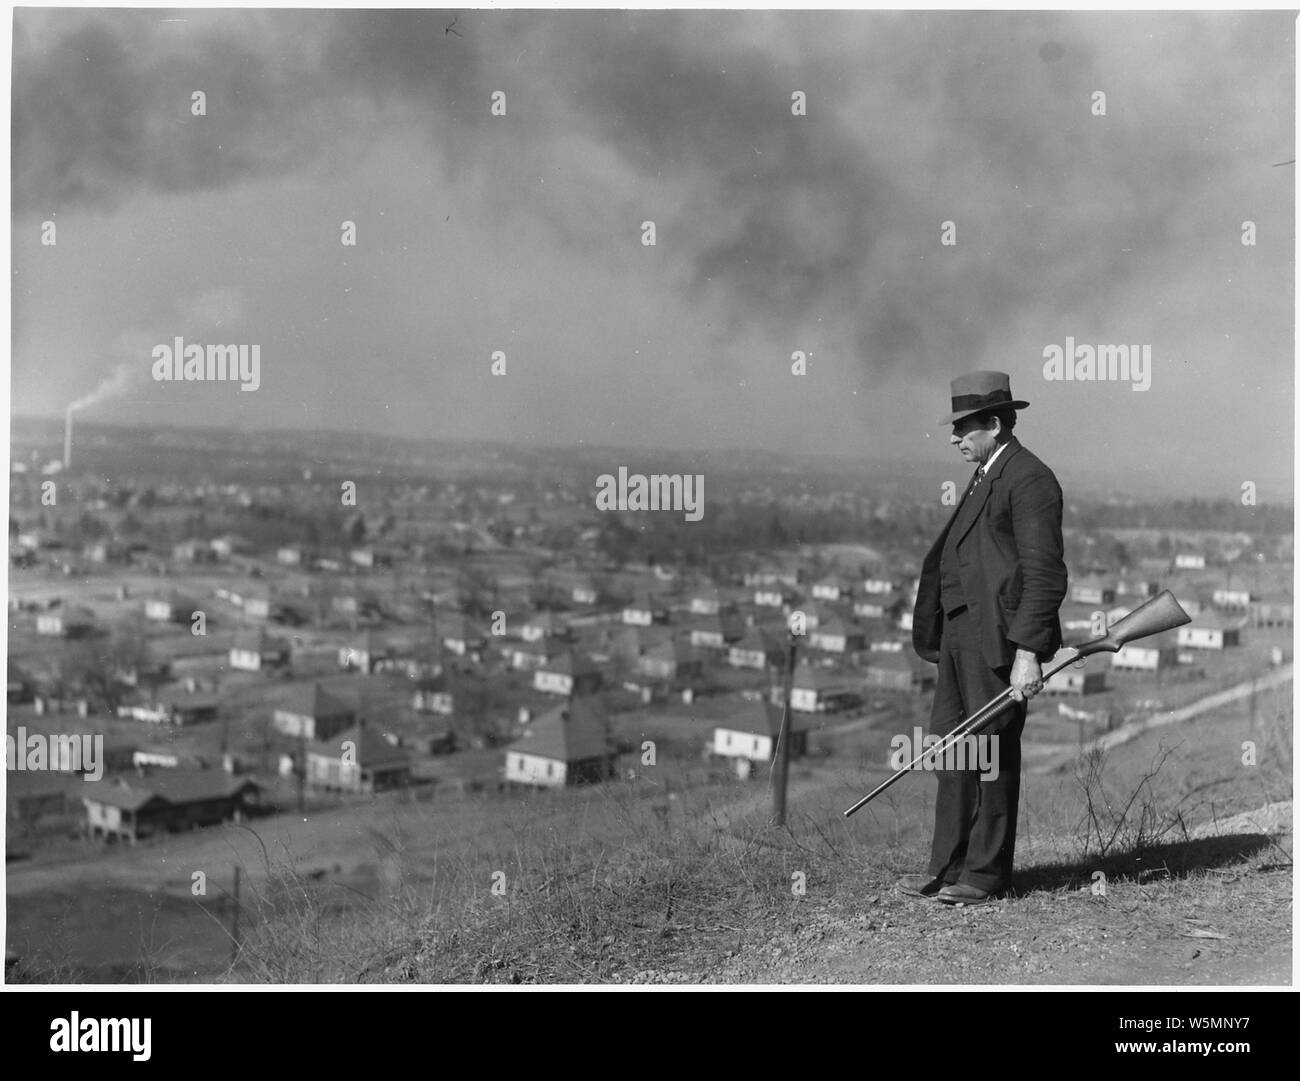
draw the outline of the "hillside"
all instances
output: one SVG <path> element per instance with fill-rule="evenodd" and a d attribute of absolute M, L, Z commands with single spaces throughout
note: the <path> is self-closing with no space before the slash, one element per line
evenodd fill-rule
<path fill-rule="evenodd" d="M 703 795 L 647 794 L 645 778 L 588 799 L 585 812 L 519 832 L 504 897 L 476 886 L 459 910 L 410 908 L 401 920 L 379 920 L 366 940 L 373 956 L 351 976 L 381 982 L 845 983 L 1278 984 L 1290 982 L 1291 842 L 1289 721 L 1257 727 L 1241 704 L 1170 730 L 1142 733 L 1104 757 L 1026 776 L 1017 894 L 983 908 L 953 909 L 904 897 L 893 888 L 898 875 L 922 867 L 928 840 L 930 779 L 910 779 L 858 818 L 846 821 L 839 813 L 869 781 L 857 770 L 805 762 L 796 768 L 790 795 L 791 821 L 784 831 L 767 825 L 769 795 L 763 783 L 714 787 Z M 1262 747 L 1260 766 L 1243 768 L 1236 757 L 1245 737 Z M 617 819 L 623 841 L 615 847 L 595 836 Z"/>
<path fill-rule="evenodd" d="M 884 775 L 871 756 L 845 754 L 799 760 L 792 766 L 788 829 L 772 828 L 767 780 L 736 781 L 684 749 L 608 784 L 558 792 L 438 794 L 426 801 L 399 798 L 185 835 L 84 861 L 37 860 L 9 867 L 10 942 L 22 959 L 10 979 L 420 983 L 1277 984 L 1290 982 L 1292 820 L 1289 711 L 1267 722 L 1240 701 L 1178 725 L 1145 731 L 1091 760 L 1044 758 L 1024 779 L 1016 895 L 989 906 L 958 910 L 906 898 L 893 888 L 898 876 L 924 867 L 934 781 L 910 777 L 851 820 L 840 813 Z M 243 871 L 239 958 L 231 965 L 232 865 Z M 209 875 L 208 896 L 191 896 L 193 870 Z M 1245 740 L 1257 745 L 1258 765 L 1241 765 Z"/>

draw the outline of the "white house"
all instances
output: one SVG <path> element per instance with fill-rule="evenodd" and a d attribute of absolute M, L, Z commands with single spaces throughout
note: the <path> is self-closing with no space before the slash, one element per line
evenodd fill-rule
<path fill-rule="evenodd" d="M 295 688 L 293 694 L 273 711 L 273 726 L 279 732 L 288 736 L 317 741 L 328 739 L 353 724 L 356 718 L 355 709 L 324 689 L 320 683 L 309 686 L 303 685 Z"/>
<path fill-rule="evenodd" d="M 657 617 L 662 621 L 663 609 L 655 605 L 645 593 L 640 593 L 622 610 L 622 622 L 627 625 L 638 626 L 650 626 L 655 623 Z"/>
<path fill-rule="evenodd" d="M 438 676 L 421 680 L 412 697 L 412 707 L 416 712 L 431 713 L 446 716 L 454 714 L 454 697 L 444 677 Z"/>
<path fill-rule="evenodd" d="M 769 642 L 764 634 L 758 629 L 753 629 L 742 638 L 731 645 L 728 654 L 728 664 L 732 667 L 765 670 L 769 663 L 779 662 L 779 651 Z"/>
<path fill-rule="evenodd" d="M 800 713 L 819 713 L 832 712 L 851 707 L 860 701 L 860 697 L 848 684 L 846 679 L 825 668 L 801 662 L 796 668 L 791 683 L 791 710 Z M 783 683 L 777 683 L 772 688 L 769 701 L 776 706 L 782 705 L 784 689 Z"/>
<path fill-rule="evenodd" d="M 861 628 L 847 624 L 844 620 L 838 617 L 834 617 L 810 632 L 809 643 L 812 648 L 839 654 L 860 652 L 866 648 L 866 637 Z"/>
<path fill-rule="evenodd" d="M 517 670 L 537 670 L 546 664 L 550 656 L 548 648 L 544 642 L 532 641 L 502 644 L 501 653 L 510 667 Z"/>
<path fill-rule="evenodd" d="M 1205 611 L 1190 623 L 1178 628 L 1178 645 L 1189 649 L 1218 650 L 1239 645 L 1239 624 L 1230 624 L 1216 613 L 1211 610 Z"/>
<path fill-rule="evenodd" d="M 1099 692 L 1105 690 L 1105 672 L 1094 659 L 1084 666 L 1077 667 L 1071 665 L 1056 673 L 1045 682 L 1043 689 L 1048 695 L 1082 695 Z M 1073 650 L 1061 649 L 1052 659 L 1052 664 L 1058 663 L 1066 653 L 1073 654 Z"/>
<path fill-rule="evenodd" d="M 1203 553 L 1195 552 L 1180 552 L 1175 555 L 1174 562 L 1175 569 L 1186 570 L 1204 570 L 1206 566 L 1206 558 Z"/>
<path fill-rule="evenodd" d="M 894 592 L 872 592 L 854 602 L 853 611 L 856 616 L 872 619 L 890 619 L 898 615 L 903 606 L 901 595 Z"/>
<path fill-rule="evenodd" d="M 739 777 L 745 779 L 752 775 L 754 765 L 772 761 L 782 718 L 782 708 L 767 702 L 746 703 L 731 716 L 718 721 L 714 729 L 710 750 L 712 754 L 730 760 Z M 793 706 L 790 721 L 790 758 L 797 758 L 806 753 L 807 739 L 806 723 L 793 716 Z"/>
<path fill-rule="evenodd" d="M 189 622 L 198 606 L 192 600 L 177 595 L 146 598 L 144 605 L 145 618 L 152 621 L 182 623 Z"/>
<path fill-rule="evenodd" d="M 697 648 L 724 649 L 732 642 L 739 640 L 744 635 L 744 625 L 739 616 L 733 612 L 723 611 L 718 613 L 699 617 L 689 631 L 689 640 L 691 645 Z"/>
<path fill-rule="evenodd" d="M 1254 599 L 1253 595 L 1248 589 L 1223 587 L 1213 590 L 1212 601 L 1215 606 L 1232 609 L 1249 609 Z"/>
<path fill-rule="evenodd" d="M 577 698 L 538 717 L 530 723 L 522 738 L 508 745 L 505 751 L 505 781 L 542 787 L 562 787 L 566 785 L 605 780 L 612 775 L 615 754 L 606 718 L 592 700 Z"/>
<path fill-rule="evenodd" d="M 290 648 L 287 642 L 270 636 L 264 630 L 240 631 L 236 634 L 229 653 L 229 663 L 232 668 L 253 672 L 288 665 L 290 657 Z"/>
<path fill-rule="evenodd" d="M 571 651 L 566 651 L 551 658 L 541 667 L 534 672 L 533 688 L 539 691 L 566 696 L 589 693 L 597 689 L 601 682 L 601 673 L 594 663 L 587 657 Z"/>
<path fill-rule="evenodd" d="M 1070 589 L 1070 599 L 1076 603 L 1094 605 L 1105 605 L 1112 604 L 1116 598 L 1116 588 L 1113 583 L 1096 575 L 1089 575 L 1071 584 Z"/>
<path fill-rule="evenodd" d="M 1111 667 L 1118 671 L 1157 672 L 1173 668 L 1178 662 L 1178 637 L 1174 630 L 1170 630 L 1148 638 L 1128 643 L 1111 657 Z"/>
<path fill-rule="evenodd" d="M 341 646 L 338 653 L 338 664 L 346 670 L 354 670 L 366 674 L 373 673 L 386 662 L 392 660 L 396 654 L 390 643 L 370 629 Z"/>
<path fill-rule="evenodd" d="M 851 593 L 851 585 L 842 577 L 835 575 L 831 575 L 813 584 L 811 591 L 813 598 L 834 602 L 848 598 Z"/>
<path fill-rule="evenodd" d="M 689 604 L 689 611 L 694 615 L 717 615 L 723 605 L 723 600 L 720 592 L 716 586 L 711 584 L 705 584 L 694 590 L 690 597 Z"/>
<path fill-rule="evenodd" d="M 90 636 L 95 632 L 96 626 L 95 617 L 89 609 L 73 605 L 37 614 L 37 633 L 44 636 L 72 638 L 81 638 Z"/>

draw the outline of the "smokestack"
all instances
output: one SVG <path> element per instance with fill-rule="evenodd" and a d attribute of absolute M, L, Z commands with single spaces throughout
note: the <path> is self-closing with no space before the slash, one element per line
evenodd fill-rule
<path fill-rule="evenodd" d="M 63 467 L 65 471 L 70 468 L 70 464 L 72 444 L 73 417 L 74 407 L 70 405 L 66 412 L 64 448 L 63 455 Z"/>

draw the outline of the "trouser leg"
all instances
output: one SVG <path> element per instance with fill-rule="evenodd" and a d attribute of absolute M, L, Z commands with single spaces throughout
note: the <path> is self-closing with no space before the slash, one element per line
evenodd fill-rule
<path fill-rule="evenodd" d="M 929 870 L 932 875 L 994 892 L 1011 886 L 1020 780 L 1020 740 L 1025 718 L 1024 702 L 1005 709 L 979 739 L 987 745 L 968 744 L 951 764 L 971 767 L 938 770 L 934 837 Z M 991 670 L 982 656 L 975 618 L 966 610 L 945 621 L 941 645 L 937 687 L 931 722 L 931 734 L 942 737 L 966 717 L 1003 691 L 1009 685 L 1009 669 Z M 981 771 L 981 764 L 996 767 Z"/>

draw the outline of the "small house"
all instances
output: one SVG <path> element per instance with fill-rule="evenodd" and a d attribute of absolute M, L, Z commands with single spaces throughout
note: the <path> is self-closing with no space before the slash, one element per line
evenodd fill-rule
<path fill-rule="evenodd" d="M 830 575 L 814 583 L 811 588 L 811 594 L 813 598 L 830 602 L 837 602 L 848 599 L 852 592 L 852 586 L 846 578 L 838 575 Z"/>
<path fill-rule="evenodd" d="M 178 768 L 148 774 L 142 777 L 108 778 L 82 784 L 81 798 L 86 814 L 87 831 L 92 838 L 134 842 L 159 833 L 176 831 L 240 820 L 245 814 L 259 807 L 261 788 L 255 781 L 245 777 L 235 777 L 221 770 Z"/>
<path fill-rule="evenodd" d="M 310 741 L 325 741 L 356 722 L 356 710 L 348 703 L 324 689 L 320 683 L 298 686 L 273 713 L 273 724 L 275 729 L 285 735 Z"/>
<path fill-rule="evenodd" d="M 1102 606 L 1113 604 L 1116 598 L 1116 587 L 1114 583 L 1097 575 L 1088 575 L 1070 584 L 1070 599 L 1079 604 Z"/>
<path fill-rule="evenodd" d="M 848 623 L 840 617 L 836 616 L 819 625 L 816 629 L 810 630 L 809 643 L 812 648 L 841 655 L 857 653 L 866 649 L 867 641 L 864 631 L 858 626 Z"/>
<path fill-rule="evenodd" d="M 37 619 L 37 633 L 44 636 L 72 639 L 81 639 L 91 637 L 96 633 L 97 625 L 94 614 L 88 609 L 78 606 L 62 607 L 38 614 Z"/>
<path fill-rule="evenodd" d="M 783 664 L 783 651 L 780 646 L 771 640 L 768 635 L 758 628 L 752 628 L 745 636 L 731 645 L 728 652 L 728 664 L 732 667 L 765 670 L 771 665 Z"/>
<path fill-rule="evenodd" d="M 1078 667 L 1071 665 L 1059 671 L 1047 679 L 1043 687 L 1044 692 L 1049 695 L 1074 695 L 1079 696 L 1104 691 L 1106 687 L 1105 670 L 1094 664 Z M 1073 656 L 1073 651 L 1063 647 L 1053 658 L 1051 663 L 1057 663 L 1068 654 Z"/>
<path fill-rule="evenodd" d="M 1239 624 L 1229 622 L 1212 610 L 1206 610 L 1189 623 L 1177 629 L 1179 648 L 1219 651 L 1240 645 L 1240 633 Z"/>
<path fill-rule="evenodd" d="M 768 702 L 744 702 L 733 714 L 716 722 L 709 750 L 713 755 L 730 760 L 735 771 L 741 779 L 748 779 L 755 771 L 755 766 L 773 761 L 782 720 L 783 709 Z M 789 736 L 790 740 L 789 755 L 792 760 L 804 756 L 807 750 L 807 722 L 794 715 L 792 708 Z"/>
<path fill-rule="evenodd" d="M 589 694 L 599 689 L 602 681 L 601 672 L 588 656 L 568 650 L 549 658 L 543 666 L 534 672 L 533 688 L 547 693 L 571 696 Z"/>
<path fill-rule="evenodd" d="M 908 650 L 901 650 L 896 652 L 882 651 L 870 653 L 865 673 L 865 686 L 874 690 L 893 691 L 908 693 L 923 693 L 934 688 L 937 669 L 933 666 L 925 663 Z"/>
<path fill-rule="evenodd" d="M 744 636 L 745 628 L 743 620 L 734 610 L 722 610 L 716 613 L 696 617 L 688 633 L 689 642 L 693 647 L 718 650 L 725 649 L 732 643 L 738 641 Z"/>
<path fill-rule="evenodd" d="M 504 775 L 507 782 L 544 787 L 562 787 L 575 784 L 600 782 L 612 776 L 615 751 L 606 717 L 591 699 L 576 698 L 563 705 L 540 715 L 529 724 L 523 737 L 507 746 Z"/>
<path fill-rule="evenodd" d="M 703 663 L 699 655 L 690 647 L 677 640 L 668 639 L 648 647 L 636 661 L 637 672 L 646 678 L 671 682 L 699 677 L 702 673 Z"/>
<path fill-rule="evenodd" d="M 392 743 L 363 720 L 325 740 L 315 742 L 306 749 L 306 784 L 316 790 L 357 794 L 370 793 L 404 786 L 410 781 L 411 756 L 409 751 Z"/>
<path fill-rule="evenodd" d="M 820 665 L 811 665 L 805 661 L 797 664 L 791 682 L 791 710 L 800 713 L 821 713 L 836 712 L 852 708 L 861 703 L 861 695 L 853 689 L 845 676 Z M 770 700 L 773 705 L 783 705 L 784 683 L 780 680 L 773 685 Z"/>
<path fill-rule="evenodd" d="M 229 652 L 230 667 L 241 670 L 257 672 L 288 667 L 290 659 L 290 647 L 286 641 L 272 636 L 262 629 L 237 631 Z"/>

